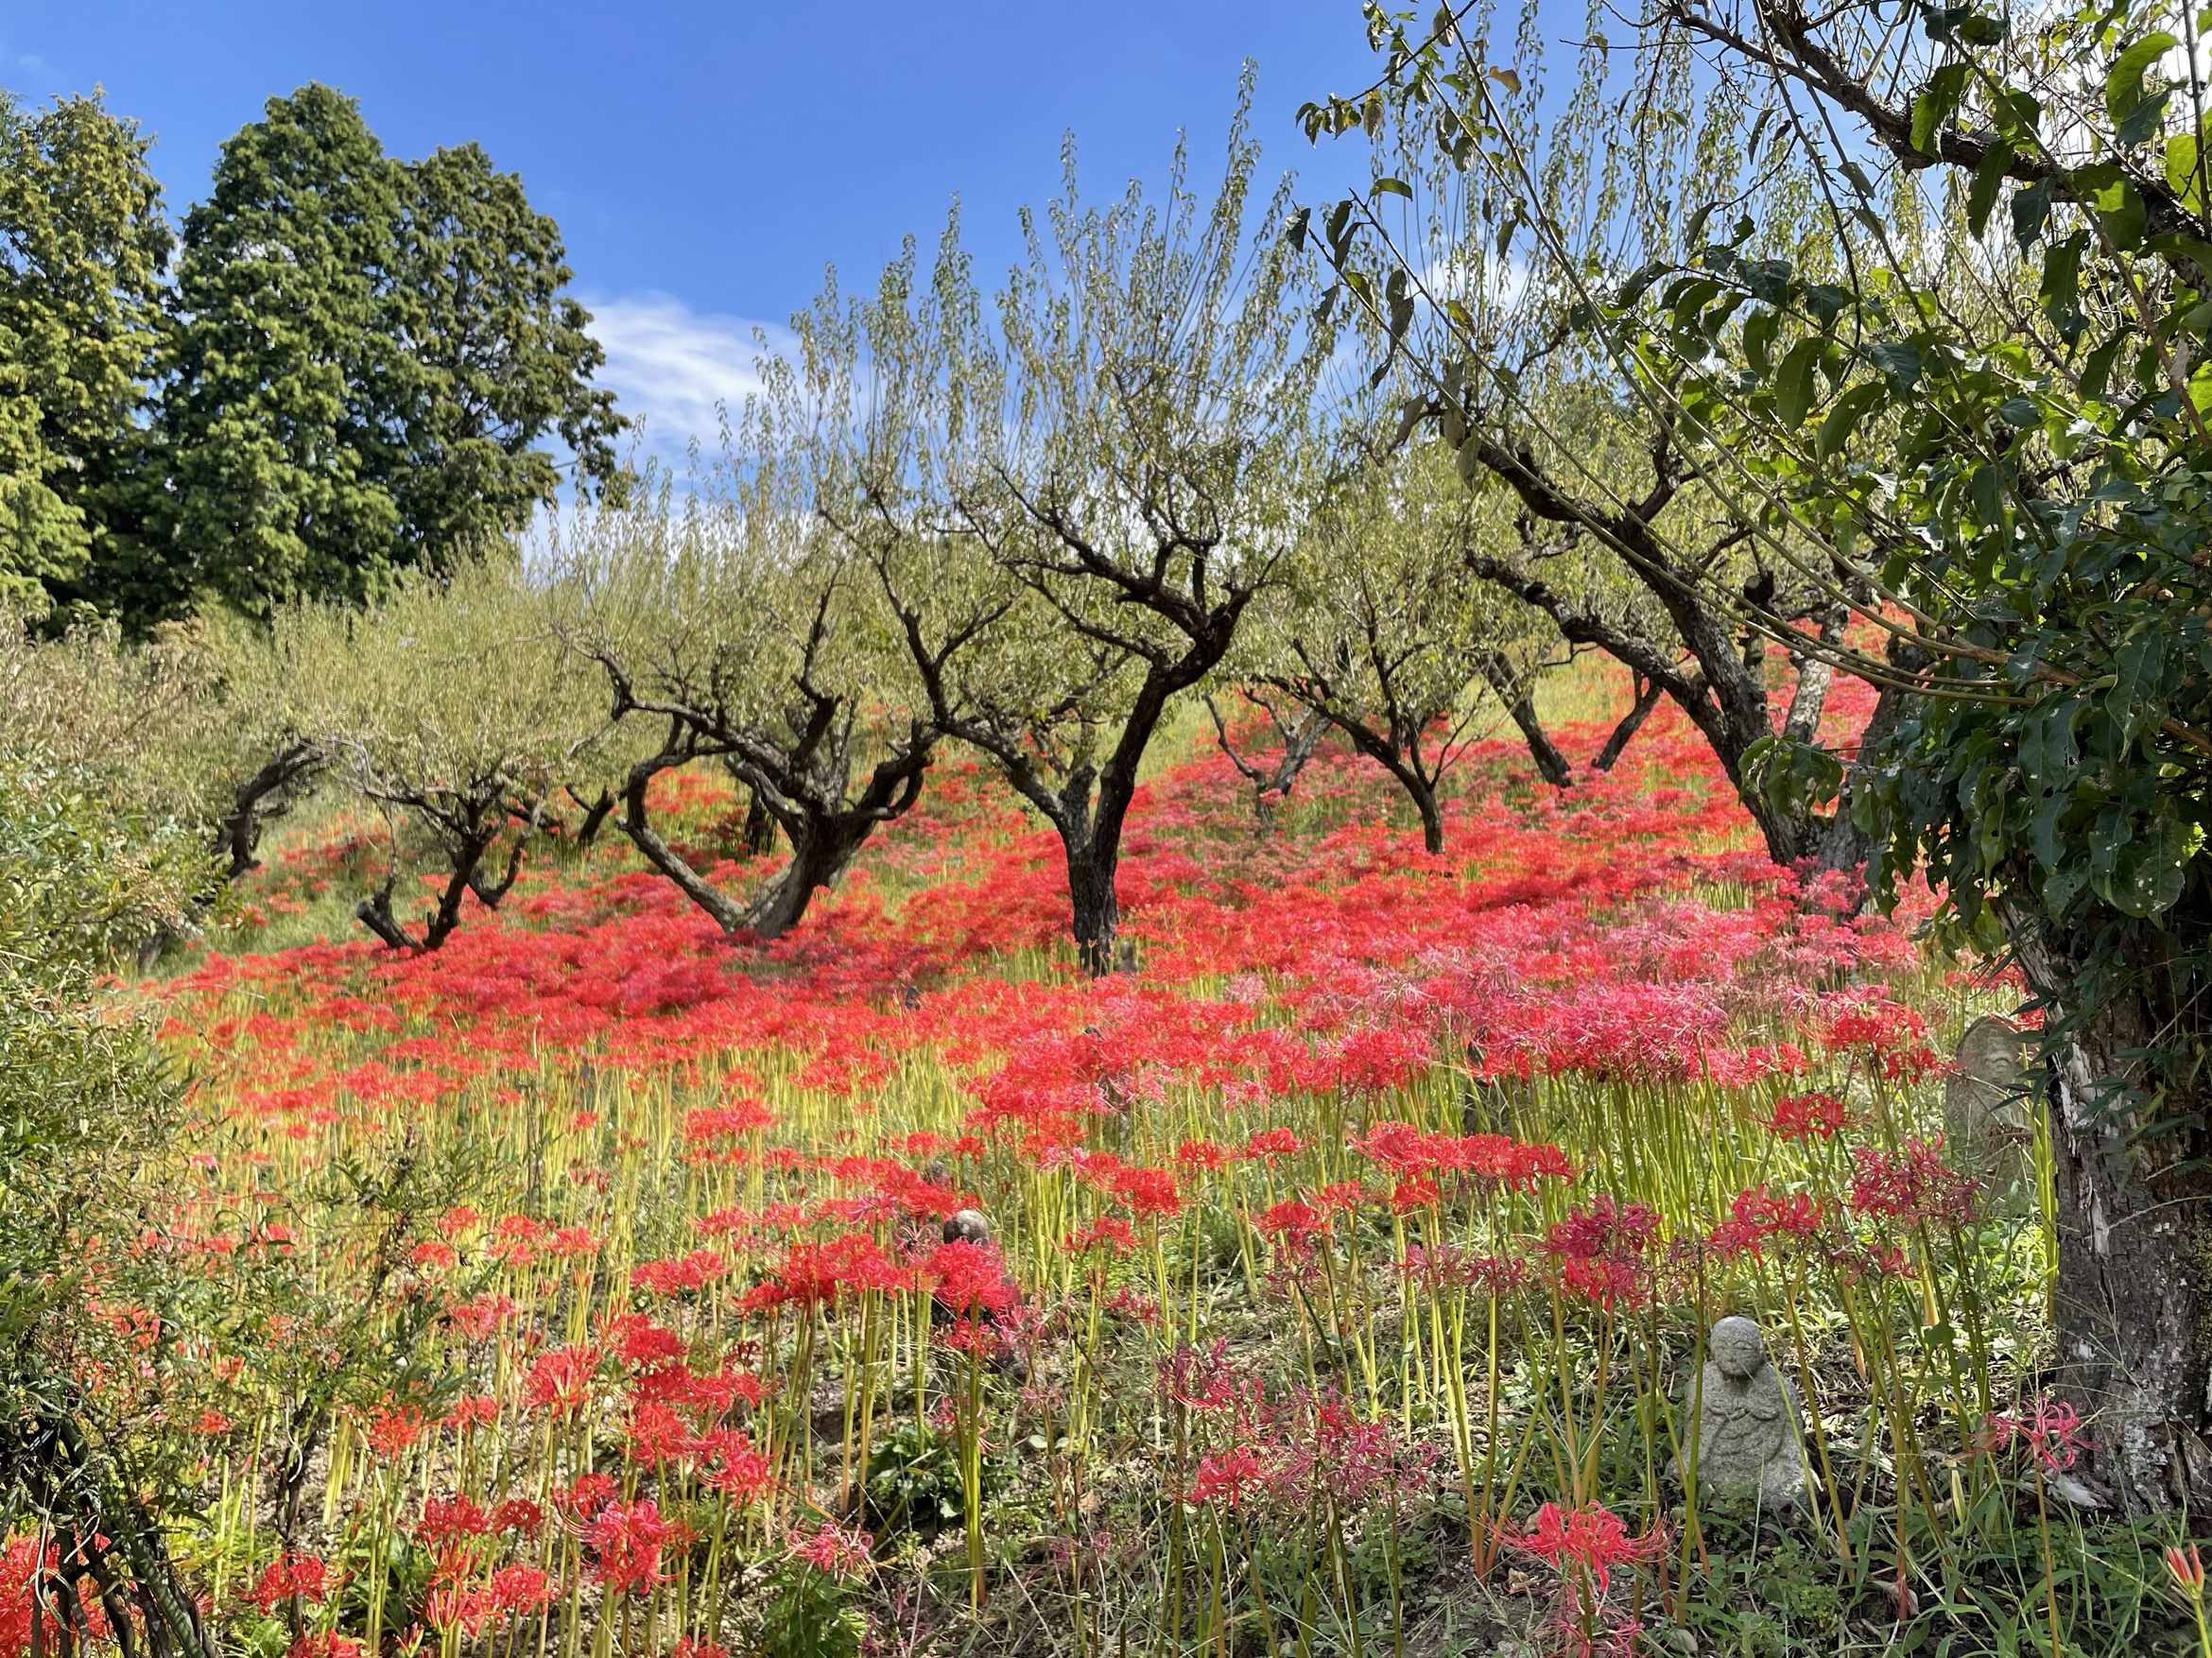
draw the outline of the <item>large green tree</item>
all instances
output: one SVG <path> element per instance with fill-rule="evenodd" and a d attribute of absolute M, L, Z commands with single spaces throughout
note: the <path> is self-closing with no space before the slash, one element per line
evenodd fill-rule
<path fill-rule="evenodd" d="M 43 610 L 54 596 L 68 596 L 107 543 L 112 492 L 138 448 L 138 420 L 158 346 L 162 277 L 172 240 L 146 159 L 148 141 L 95 98 L 65 98 L 44 109 L 26 110 L 0 90 L 0 603 Z"/>
<path fill-rule="evenodd" d="M 446 569 L 488 539 L 519 530 L 560 480 L 542 440 L 557 433 L 574 452 L 584 482 L 614 476 L 613 397 L 589 382 L 604 355 L 586 331 L 589 316 L 563 291 L 570 276 L 556 225 L 529 207 L 521 184 L 471 145 L 407 164 L 387 155 L 352 99 L 313 83 L 277 99 L 225 145 L 210 195 L 184 220 L 166 388 L 156 435 L 166 475 L 146 502 L 146 534 L 100 574 L 106 601 L 136 622 L 178 613 L 206 593 L 257 613 L 287 596 L 361 600 L 399 568 Z"/>

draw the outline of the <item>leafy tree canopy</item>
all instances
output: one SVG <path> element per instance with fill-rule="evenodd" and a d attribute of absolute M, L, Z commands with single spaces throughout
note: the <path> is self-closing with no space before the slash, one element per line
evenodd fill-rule
<path fill-rule="evenodd" d="M 563 291 L 570 275 L 554 221 L 531 209 L 520 183 L 472 144 L 408 164 L 388 157 L 353 100 L 313 83 L 279 99 L 225 145 L 210 196 L 185 216 L 163 406 L 153 434 L 161 464 L 144 479 L 142 534 L 96 571 L 90 596 L 139 626 L 181 613 L 208 594 L 257 614 L 288 596 L 362 600 L 400 568 L 446 569 L 487 540 L 519 530 L 559 483 L 555 459 L 538 444 L 555 433 L 575 452 L 580 480 L 604 484 L 616 476 L 613 395 L 589 384 L 604 354 L 585 331 L 589 315 Z"/>
<path fill-rule="evenodd" d="M 106 521 L 101 497 L 114 488 L 118 469 L 136 443 L 136 416 L 153 371 L 160 309 L 160 283 L 171 242 L 157 185 L 146 164 L 147 141 L 132 123 L 110 113 L 97 98 L 65 98 L 46 109 L 27 110 L 0 90 L 0 604 L 45 609 L 50 592 L 65 593 L 97 557 Z"/>

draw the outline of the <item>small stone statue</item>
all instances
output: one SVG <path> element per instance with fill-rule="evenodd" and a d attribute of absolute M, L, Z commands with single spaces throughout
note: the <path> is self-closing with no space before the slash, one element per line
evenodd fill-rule
<path fill-rule="evenodd" d="M 1751 1320 L 1732 1315 L 1712 1326 L 1702 1378 L 1684 1400 L 1685 1419 L 1693 1415 L 1698 1480 L 1719 1490 L 1755 1488 L 1766 1505 L 1794 1505 L 1806 1495 L 1806 1473 L 1800 1435 L 1803 1409 L 1796 1390 L 1770 1362 L 1760 1326 Z"/>
<path fill-rule="evenodd" d="M 1986 1182 L 2000 1192 L 2017 1183 L 2029 1171 L 2027 1149 L 2032 1139 L 2026 1064 L 2030 1035 L 2010 1021 L 1991 1014 L 1976 1020 L 1963 1033 L 1954 1058 L 1954 1069 L 1944 1084 L 1947 1143 L 1954 1160 L 1966 1173 Z"/>

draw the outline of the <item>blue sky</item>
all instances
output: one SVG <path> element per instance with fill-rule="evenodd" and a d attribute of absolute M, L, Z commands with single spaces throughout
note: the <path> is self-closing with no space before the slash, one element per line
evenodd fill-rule
<path fill-rule="evenodd" d="M 743 390 L 754 321 L 776 323 L 808 300 L 833 260 L 849 283 L 867 279 L 908 232 L 932 236 L 956 195 L 983 271 L 994 276 L 1015 254 L 1014 209 L 1057 188 L 1061 133 L 1077 132 L 1087 193 L 1110 194 L 1131 176 L 1163 179 L 1178 129 L 1188 130 L 1201 181 L 1216 167 L 1243 59 L 1259 62 L 1257 122 L 1271 170 L 1297 168 L 1312 198 L 1351 174 L 1358 157 L 1308 147 L 1291 118 L 1304 99 L 1361 85 L 1374 74 L 1356 0 L 1128 0 L 1091 6 L 959 0 L 899 7 L 865 0 L 832 5 L 487 3 L 483 0 L 180 4 L 177 0 L 9 0 L 0 10 L 0 83 L 32 100 L 105 87 L 111 105 L 157 135 L 153 160 L 176 214 L 202 193 L 218 146 L 272 95 L 319 78 L 356 97 L 389 150 L 412 157 L 441 144 L 478 140 L 564 228 L 579 293 L 594 307 L 611 359 L 605 377 L 665 443 L 711 422 L 713 398 Z"/>

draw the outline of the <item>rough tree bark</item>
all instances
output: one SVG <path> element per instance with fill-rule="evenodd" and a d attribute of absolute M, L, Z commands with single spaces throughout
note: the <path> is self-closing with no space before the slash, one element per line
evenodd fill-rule
<path fill-rule="evenodd" d="M 939 737 L 933 728 L 916 724 L 870 774 L 856 798 L 847 790 L 851 734 L 842 698 L 817 697 L 807 719 L 787 748 L 734 726 L 716 710 L 639 698 L 619 669 L 608 663 L 616 719 L 636 712 L 666 718 L 670 726 L 659 751 L 635 763 L 625 777 L 618 826 L 645 858 L 729 935 L 780 938 L 802 920 L 816 891 L 838 882 L 876 827 L 905 815 L 918 800 Z M 708 881 L 652 828 L 646 793 L 653 776 L 709 756 L 719 760 L 749 791 L 793 848 L 790 862 L 749 903 L 740 905 Z"/>
<path fill-rule="evenodd" d="M 1612 656 L 1682 709 L 1705 740 L 1764 838 L 1771 860 L 1782 867 L 1855 868 L 1865 859 L 1866 842 L 1849 830 L 1848 796 L 1833 815 L 1774 803 L 1746 777 L 1746 754 L 1775 733 L 1763 644 L 1752 620 L 1773 626 L 1771 579 L 1754 578 L 1733 613 L 1709 602 L 1698 573 L 1679 564 L 1656 524 L 1682 486 L 1668 433 L 1662 431 L 1650 446 L 1654 483 L 1644 498 L 1616 508 L 1581 498 L 1562 486 L 1543 468 L 1528 441 L 1469 433 L 1462 453 L 1515 492 L 1532 524 L 1557 525 L 1567 537 L 1593 536 L 1650 593 L 1667 615 L 1681 650 L 1677 655 L 1576 604 L 1526 564 L 1470 550 L 1468 569 L 1546 614 L 1570 645 L 1593 647 Z M 1800 680 L 1800 696 L 1808 699 L 1814 725 L 1827 685 L 1823 679 L 1812 691 Z M 1410 407 L 1407 422 L 1444 415 L 1441 404 Z"/>
<path fill-rule="evenodd" d="M 1281 756 L 1271 769 L 1258 764 L 1239 753 L 1232 741 L 1226 720 L 1210 693 L 1202 699 L 1216 729 L 1218 746 L 1236 770 L 1254 787 L 1254 816 L 1264 833 L 1273 827 L 1274 802 L 1287 800 L 1316 750 L 1326 722 L 1310 708 L 1289 717 L 1270 700 L 1241 685 L 1238 696 L 1267 713 L 1281 746 Z"/>
<path fill-rule="evenodd" d="M 1632 707 L 1616 725 L 1592 764 L 1594 770 L 1609 771 L 1617 762 L 1629 744 L 1664 696 L 1664 688 L 1656 682 L 1639 673 L 1633 675 L 1633 697 Z"/>
<path fill-rule="evenodd" d="M 2212 1505 L 2212 1352 L 2204 1334 L 2212 1310 L 2212 1166 L 2206 1163 L 2201 1121 L 2179 1133 L 2140 1134 L 2145 1119 L 2112 1084 L 2137 1076 L 2143 1050 L 2173 1040 L 2177 1010 L 2139 988 L 2109 998 L 2045 1057 L 2045 1094 L 2054 1173 L 2058 1256 L 2053 1312 L 2059 1339 L 2057 1391 L 2075 1406 L 2090 1430 L 2077 1473 L 2130 1513 Z M 2031 988 L 2051 1002 L 2046 1026 L 2060 1026 L 2078 987 L 2077 966 L 2059 952 L 2033 917 L 2015 910 L 2005 917 Z"/>
<path fill-rule="evenodd" d="M 212 850 L 224 866 L 226 879 L 235 882 L 260 866 L 256 855 L 260 837 L 270 815 L 270 802 L 280 802 L 321 767 L 324 758 L 320 747 L 302 738 L 285 742 L 234 793 L 231 808 L 218 823 Z"/>

